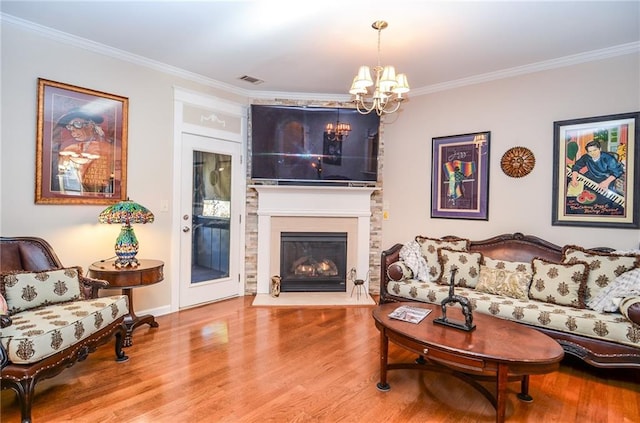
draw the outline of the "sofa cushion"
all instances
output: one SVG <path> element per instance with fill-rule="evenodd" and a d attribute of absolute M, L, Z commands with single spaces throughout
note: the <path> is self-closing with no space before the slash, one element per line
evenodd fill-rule
<path fill-rule="evenodd" d="M 71 268 L 56 269 L 38 272 L 15 272 L 2 275 L 0 282 L 0 293 L 4 294 L 11 315 L 27 310 L 47 305 L 83 299 L 80 278 L 83 270 L 79 267 L 69 267 Z"/>
<path fill-rule="evenodd" d="M 425 237 L 423 236 L 416 236 L 415 239 L 421 246 L 422 254 L 426 261 L 429 269 L 429 281 L 436 282 L 440 279 L 441 273 L 441 265 L 438 256 L 438 248 L 448 248 L 452 250 L 464 251 L 468 251 L 469 240 L 460 238 L 445 240 Z"/>
<path fill-rule="evenodd" d="M 441 263 L 441 277 L 437 283 L 450 285 L 452 271 L 455 267 L 456 271 L 454 278 L 454 285 L 472 288 L 476 286 L 480 272 L 480 264 L 482 260 L 482 254 L 478 252 L 474 252 L 458 251 L 446 248 L 439 248 L 438 251 L 439 262 Z"/>
<path fill-rule="evenodd" d="M 57 304 L 38 309 L 32 309 L 15 314 L 12 318 L 13 324 L 0 330 L 0 339 L 8 354 L 10 361 L 16 364 L 34 363 L 59 352 L 86 338 L 114 321 L 120 317 L 128 313 L 128 301 L 126 296 L 122 295 L 87 300 L 83 300 Z"/>
<path fill-rule="evenodd" d="M 604 311 L 609 312 L 618 312 L 620 300 L 626 297 L 636 296 L 640 296 L 640 267 L 621 274 L 614 281 L 604 288 L 599 291 L 597 295 L 591 298 L 587 303 L 587 307 L 600 312 Z"/>
<path fill-rule="evenodd" d="M 588 263 L 590 269 L 586 285 L 585 298 L 585 302 L 589 302 L 593 298 L 597 296 L 601 290 L 605 288 L 619 276 L 628 271 L 640 266 L 640 256 L 633 254 L 625 254 L 603 253 L 586 250 L 581 247 L 568 245 L 563 248 L 563 261 L 566 263 L 571 263 L 579 261 Z"/>
<path fill-rule="evenodd" d="M 549 303 L 570 306 L 578 308 L 585 308 L 584 295 L 584 291 L 589 269 L 588 264 L 584 262 L 562 263 L 555 263 L 539 258 L 534 258 L 532 261 L 533 272 L 532 281 L 529 291 L 529 298 Z"/>
<path fill-rule="evenodd" d="M 455 294 L 469 298 L 474 312 L 486 314 L 534 326 L 632 346 L 640 349 L 640 326 L 634 323 L 619 313 L 599 313 L 589 309 L 579 309 L 568 306 L 561 306 L 529 299 L 521 300 L 480 292 L 472 288 L 455 287 Z M 396 296 L 409 300 L 440 304 L 448 295 L 449 287 L 430 282 L 422 282 L 414 280 L 389 283 L 389 292 Z"/>
<path fill-rule="evenodd" d="M 527 299 L 529 286 L 532 279 L 532 273 L 521 271 L 512 271 L 499 268 L 492 268 L 481 264 L 480 269 L 480 273 L 477 284 L 475 288 L 478 292 L 484 292 L 519 299 Z"/>

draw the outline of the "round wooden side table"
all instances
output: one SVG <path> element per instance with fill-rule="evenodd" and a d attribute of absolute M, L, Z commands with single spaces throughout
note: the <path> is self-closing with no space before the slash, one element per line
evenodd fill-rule
<path fill-rule="evenodd" d="M 163 274 L 163 269 L 164 263 L 158 260 L 140 259 L 138 267 L 130 267 L 120 268 L 115 266 L 115 259 L 110 260 L 100 261 L 90 264 L 89 271 L 89 276 L 93 278 L 105 280 L 110 284 L 109 288 L 121 289 L 124 295 L 128 296 L 129 308 L 129 312 L 125 317 L 124 323 L 127 330 L 123 346 L 127 347 L 132 345 L 132 334 L 134 329 L 143 324 L 148 324 L 154 328 L 159 326 L 153 315 L 136 316 L 134 308 L 132 290 L 139 287 L 150 285 L 160 282 L 164 279 Z"/>

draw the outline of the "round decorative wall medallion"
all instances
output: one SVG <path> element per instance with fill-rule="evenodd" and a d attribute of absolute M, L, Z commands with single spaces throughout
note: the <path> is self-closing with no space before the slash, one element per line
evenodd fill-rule
<path fill-rule="evenodd" d="M 528 175 L 533 169 L 535 165 L 535 157 L 531 150 L 527 148 L 517 146 L 519 147 L 514 147 L 506 151 L 502 157 L 501 162 L 501 167 L 504 173 L 508 176 L 516 178 L 522 177 Z"/>

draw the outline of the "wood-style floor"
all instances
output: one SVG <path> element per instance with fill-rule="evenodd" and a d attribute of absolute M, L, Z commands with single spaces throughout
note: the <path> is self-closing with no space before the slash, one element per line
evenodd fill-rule
<path fill-rule="evenodd" d="M 38 385 L 33 408 L 34 422 L 407 422 L 494 422 L 495 418 L 492 406 L 481 394 L 451 376 L 412 370 L 389 371 L 390 392 L 383 393 L 376 389 L 379 373 L 379 334 L 370 315 L 373 306 L 312 308 L 271 308 L 251 306 L 252 297 L 242 297 L 204 306 L 157 318 L 160 328 L 139 327 L 134 334 L 134 345 L 126 350 L 131 360 L 121 364 L 114 362 L 113 343 L 103 346 L 85 361 Z M 565 359 L 559 371 L 551 374 L 531 377 L 530 393 L 535 397 L 533 403 L 522 403 L 516 397 L 520 383 L 512 382 L 507 403 L 507 422 L 602 422 L 619 423 L 640 421 L 640 371 L 593 369 L 574 359 Z M 1 422 L 19 422 L 19 410 L 12 391 L 2 391 Z M 390 361 L 412 361 L 415 357 L 392 345 L 390 349 Z"/>

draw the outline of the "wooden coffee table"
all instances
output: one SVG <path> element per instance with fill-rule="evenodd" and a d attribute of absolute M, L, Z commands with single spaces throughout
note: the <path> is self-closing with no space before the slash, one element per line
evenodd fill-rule
<path fill-rule="evenodd" d="M 423 303 L 409 302 L 384 304 L 374 309 L 373 316 L 376 326 L 380 332 L 380 380 L 377 386 L 379 390 L 386 391 L 390 389 L 387 379 L 387 371 L 395 369 L 411 369 L 437 371 L 450 374 L 468 383 L 485 396 L 492 404 L 496 410 L 496 423 L 504 422 L 505 418 L 507 385 L 508 381 L 521 381 L 521 391 L 517 397 L 524 401 L 533 401 L 528 392 L 529 384 L 529 375 L 548 373 L 557 370 L 564 355 L 563 349 L 556 341 L 536 330 L 514 322 L 474 312 L 473 319 L 476 329 L 470 332 L 440 325 L 434 324 L 432 320 L 441 316 L 440 306 Z M 431 313 L 418 324 L 388 318 L 390 312 L 402 305 L 432 309 Z M 389 341 L 405 349 L 416 353 L 420 357 L 413 363 L 388 363 L 388 349 Z M 478 382 L 488 379 L 497 381 L 495 395 Z M 457 318 L 452 314 L 459 311 L 450 307 L 447 311 L 448 318 Z"/>

